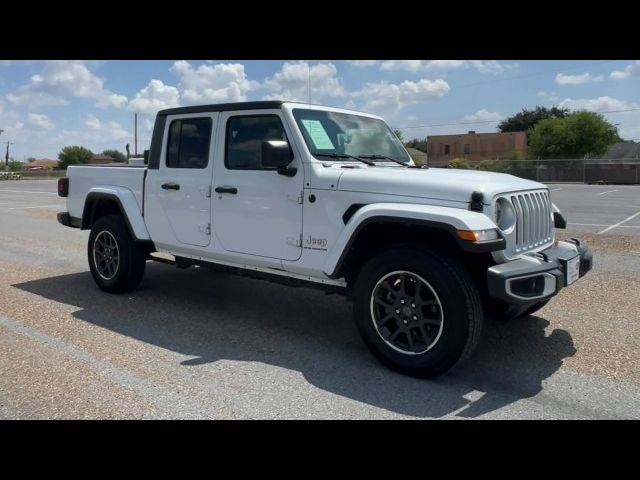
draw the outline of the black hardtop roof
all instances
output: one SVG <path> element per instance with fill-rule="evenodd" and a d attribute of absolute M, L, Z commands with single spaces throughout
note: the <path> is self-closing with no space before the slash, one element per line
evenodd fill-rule
<path fill-rule="evenodd" d="M 158 112 L 158 115 L 169 115 L 195 113 L 229 111 L 245 110 L 264 109 L 275 109 L 280 108 L 284 101 L 251 101 L 249 102 L 240 102 L 200 105 L 180 107 L 162 110 Z"/>

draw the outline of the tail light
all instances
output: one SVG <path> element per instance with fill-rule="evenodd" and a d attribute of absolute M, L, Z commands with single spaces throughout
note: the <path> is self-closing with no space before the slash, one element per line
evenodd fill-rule
<path fill-rule="evenodd" d="M 69 180 L 67 177 L 63 177 L 58 180 L 58 195 L 61 197 L 67 197 L 69 192 Z"/>

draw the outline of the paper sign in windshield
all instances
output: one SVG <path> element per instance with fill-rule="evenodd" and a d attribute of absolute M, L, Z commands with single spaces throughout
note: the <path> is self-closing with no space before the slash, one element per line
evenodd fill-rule
<path fill-rule="evenodd" d="M 302 120 L 302 123 L 312 140 L 316 149 L 321 150 L 331 150 L 335 149 L 335 148 L 320 121 L 316 120 Z"/>

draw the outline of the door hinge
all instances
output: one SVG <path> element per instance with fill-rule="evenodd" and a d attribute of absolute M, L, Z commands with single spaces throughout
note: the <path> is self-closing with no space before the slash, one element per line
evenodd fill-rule
<path fill-rule="evenodd" d="M 288 200 L 292 201 L 298 204 L 302 204 L 303 202 L 303 194 L 301 193 L 297 195 L 287 195 Z"/>
<path fill-rule="evenodd" d="M 207 198 L 210 198 L 211 196 L 211 186 L 207 186 L 207 187 L 202 186 L 198 188 L 198 189 L 201 194 Z"/>
<path fill-rule="evenodd" d="M 299 237 L 286 237 L 286 244 L 298 247 L 302 247 L 302 235 L 301 233 Z"/>
<path fill-rule="evenodd" d="M 209 235 L 211 234 L 211 225 L 209 222 L 208 224 L 204 224 L 199 226 L 199 231 L 204 234 Z"/>

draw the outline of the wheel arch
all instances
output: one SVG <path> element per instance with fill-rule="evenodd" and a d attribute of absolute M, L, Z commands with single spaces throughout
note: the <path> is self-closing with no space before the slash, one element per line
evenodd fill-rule
<path fill-rule="evenodd" d="M 456 208 L 421 205 L 401 204 L 363 205 L 350 218 L 341 237 L 331 252 L 325 265 L 325 273 L 332 278 L 344 277 L 349 281 L 367 259 L 384 249 L 399 244 L 408 243 L 421 244 L 444 250 L 453 255 L 467 257 L 473 257 L 476 264 L 480 258 L 490 261 L 490 252 L 504 248 L 505 241 L 502 237 L 498 241 L 475 244 L 460 239 L 457 234 L 457 230 L 478 230 L 495 228 L 495 224 L 484 214 Z"/>
<path fill-rule="evenodd" d="M 86 198 L 83 210 L 81 225 L 81 229 L 91 229 L 93 225 L 98 219 L 111 214 L 119 214 L 123 217 L 131 235 L 137 241 L 150 241 L 150 237 L 145 225 L 144 219 L 133 194 L 129 189 L 122 189 L 107 191 L 97 189 L 89 192 Z"/>

